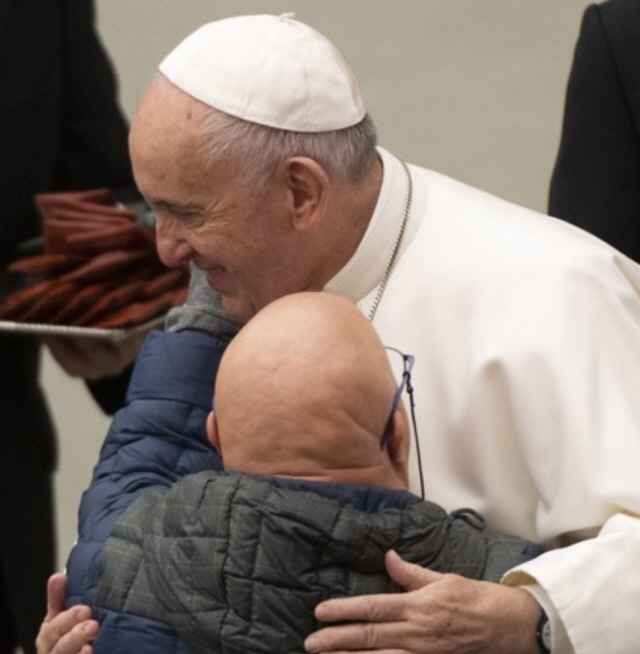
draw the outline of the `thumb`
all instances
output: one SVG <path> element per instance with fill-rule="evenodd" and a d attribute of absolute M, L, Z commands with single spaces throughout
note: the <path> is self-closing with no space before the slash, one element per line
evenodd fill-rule
<path fill-rule="evenodd" d="M 387 572 L 393 581 L 403 588 L 408 591 L 416 590 L 439 580 L 442 576 L 442 574 L 403 560 L 394 550 L 389 550 L 385 555 L 385 564 Z"/>
<path fill-rule="evenodd" d="M 63 611 L 65 607 L 66 575 L 59 573 L 55 573 L 49 577 L 47 585 L 47 614 L 45 620 L 48 621 Z"/>

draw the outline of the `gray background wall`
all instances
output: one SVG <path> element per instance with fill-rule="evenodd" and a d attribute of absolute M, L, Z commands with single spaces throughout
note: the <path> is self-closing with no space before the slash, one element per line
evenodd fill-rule
<path fill-rule="evenodd" d="M 119 75 L 122 105 L 131 116 L 160 59 L 186 35 L 202 23 L 237 14 L 295 12 L 297 18 L 318 28 L 342 50 L 360 82 L 367 106 L 377 124 L 381 144 L 406 160 L 429 167 L 526 206 L 544 211 L 549 181 L 558 144 L 565 87 L 585 0 L 111 0 L 97 0 L 99 28 Z M 109 421 L 98 411 L 80 381 L 67 378 L 47 355 L 42 375 L 60 435 L 60 462 L 57 480 L 60 562 L 61 566 L 75 537 L 76 512 L 81 492 L 87 483 Z"/>

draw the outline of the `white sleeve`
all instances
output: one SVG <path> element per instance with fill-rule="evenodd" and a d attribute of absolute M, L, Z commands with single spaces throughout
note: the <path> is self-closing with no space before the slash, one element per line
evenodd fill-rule
<path fill-rule="evenodd" d="M 537 356 L 531 354 L 527 365 L 512 370 L 515 390 L 539 388 L 534 396 L 518 393 L 515 403 L 520 403 L 524 454 L 539 495 L 535 518 L 536 533 L 542 542 L 557 543 L 576 535 L 578 542 L 552 550 L 508 573 L 503 581 L 510 584 L 537 583 L 549 599 L 566 630 L 576 654 L 637 654 L 640 650 L 640 492 L 640 284 L 640 268 L 617 254 L 593 259 L 591 266 L 560 282 L 553 302 L 553 320 L 561 331 L 540 329 L 539 342 L 544 343 Z M 549 304 L 541 302 L 540 309 L 543 315 L 550 310 Z M 544 412 L 530 410 L 537 404 L 546 408 Z M 579 540 L 591 530 L 595 537 Z"/>
<path fill-rule="evenodd" d="M 527 576 L 529 583 L 521 587 L 531 593 L 536 599 L 547 615 L 551 626 L 551 632 L 552 644 L 551 651 L 555 654 L 575 654 L 564 625 L 554 605 L 543 588 L 532 579 Z M 503 583 L 510 585 L 506 579 L 503 579 Z"/>
<path fill-rule="evenodd" d="M 551 551 L 507 573 L 502 582 L 510 585 L 538 584 L 553 605 L 545 604 L 544 595 L 537 596 L 538 601 L 546 608 L 549 615 L 557 614 L 574 648 L 560 648 L 553 654 L 603 654 L 637 654 L 640 642 L 640 622 L 637 617 L 640 604 L 640 566 L 638 562 L 640 550 L 640 518 L 619 514 L 609 519 L 597 537 L 564 548 Z"/>

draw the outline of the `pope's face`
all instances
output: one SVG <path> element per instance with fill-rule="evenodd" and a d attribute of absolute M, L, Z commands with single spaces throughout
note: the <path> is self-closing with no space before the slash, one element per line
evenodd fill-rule
<path fill-rule="evenodd" d="M 190 260 L 206 273 L 209 284 L 220 293 L 225 311 L 236 320 L 245 321 L 268 303 L 286 294 L 306 289 L 305 273 L 300 267 L 299 245 L 287 211 L 287 189 L 275 179 L 264 188 L 252 188 L 240 183 L 231 169 L 207 167 L 198 144 L 198 112 L 202 110 L 202 105 L 166 83 L 160 88 L 151 87 L 131 126 L 130 147 L 136 182 L 156 216 L 157 246 L 160 257 L 167 266 L 176 266 Z"/>

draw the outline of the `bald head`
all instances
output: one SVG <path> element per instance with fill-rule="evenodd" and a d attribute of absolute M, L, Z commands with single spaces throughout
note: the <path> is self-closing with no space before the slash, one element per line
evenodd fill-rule
<path fill-rule="evenodd" d="M 236 336 L 225 353 L 217 376 L 215 398 L 217 429 L 211 419 L 209 428 L 216 432 L 214 441 L 221 451 L 226 469 L 256 474 L 276 475 L 406 489 L 407 437 L 406 418 L 402 409 L 395 415 L 393 435 L 382 451 L 379 444 L 389 413 L 396 386 L 385 349 L 371 325 L 350 301 L 325 293 L 297 293 L 277 300 L 260 311 Z"/>

